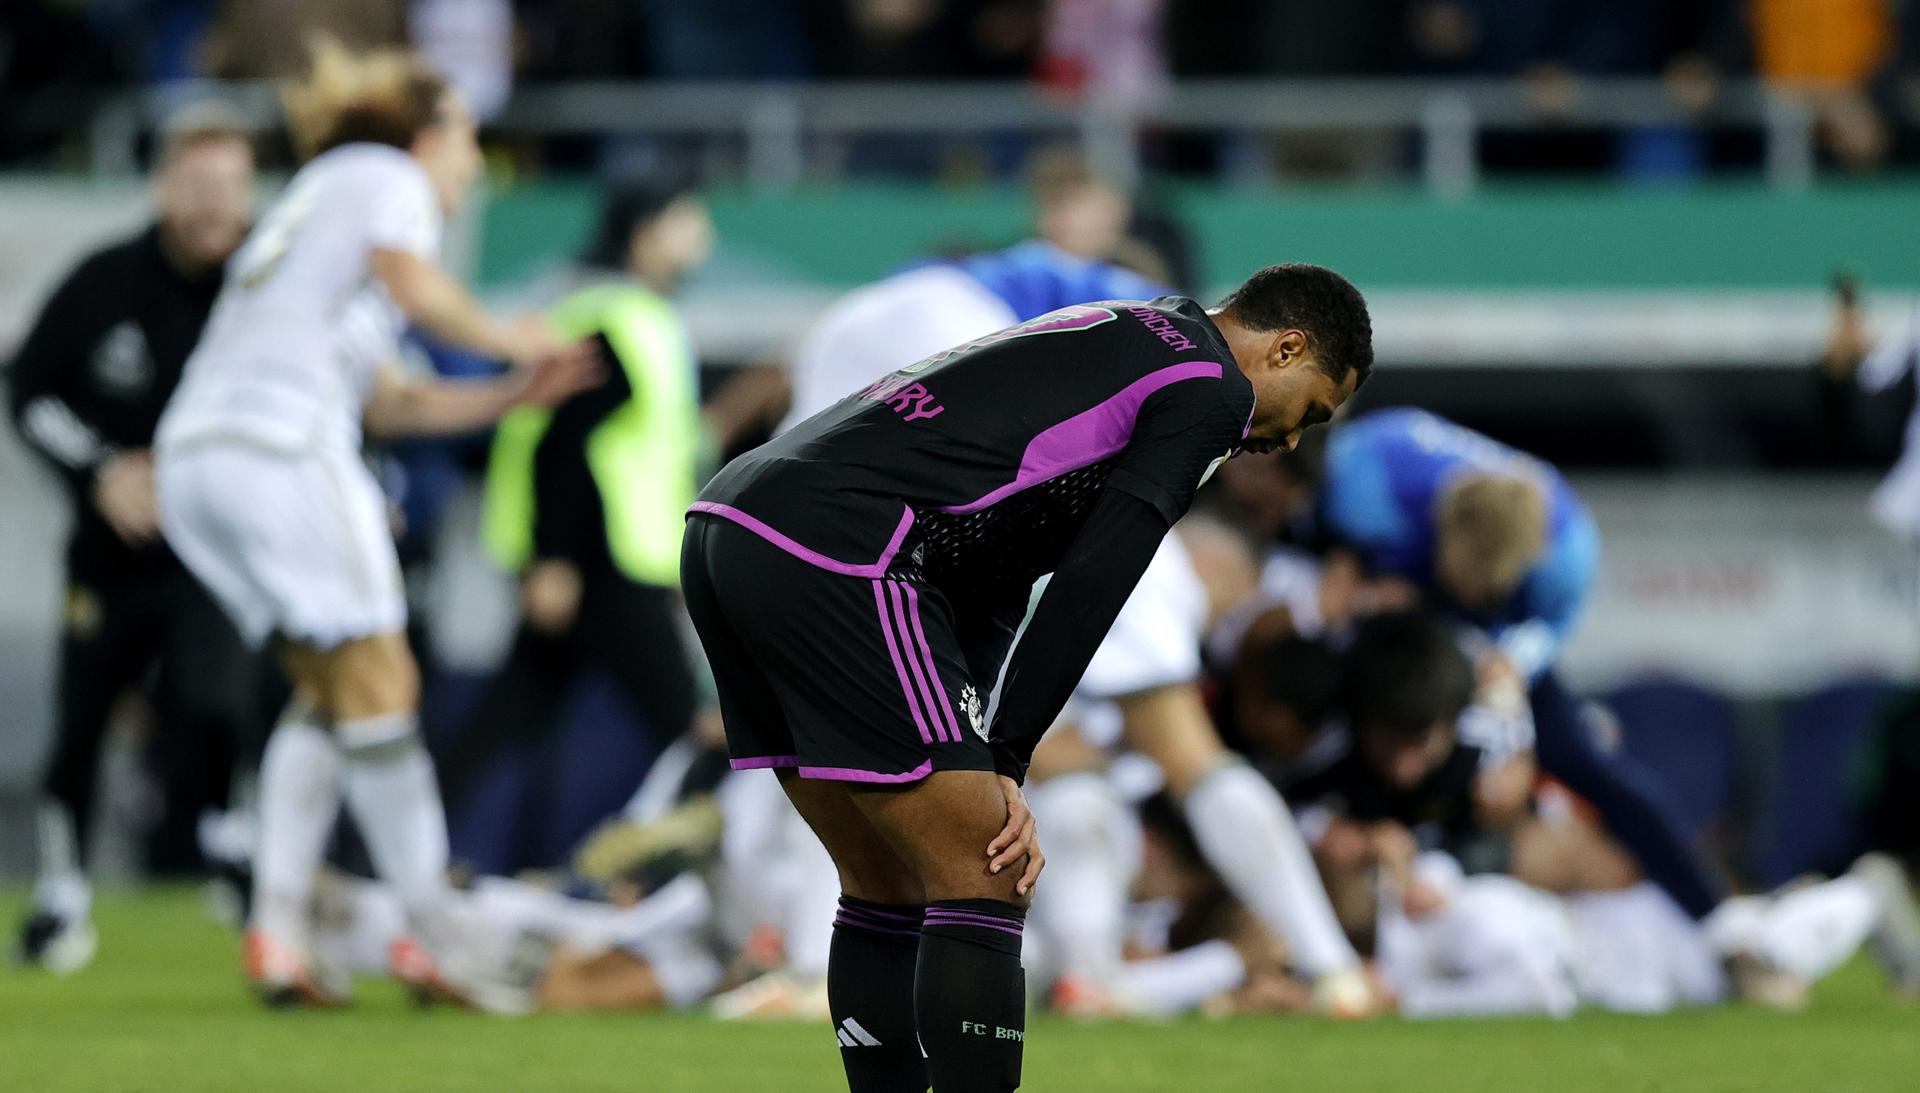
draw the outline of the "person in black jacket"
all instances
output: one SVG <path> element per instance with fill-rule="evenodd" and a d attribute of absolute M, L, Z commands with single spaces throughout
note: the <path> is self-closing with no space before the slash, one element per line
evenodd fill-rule
<path fill-rule="evenodd" d="M 202 104 L 178 113 L 164 131 L 153 185 L 155 220 L 138 234 L 88 256 L 52 293 L 13 360 L 9 380 L 11 410 L 22 439 L 60 475 L 73 500 L 55 744 L 43 780 L 39 878 L 31 915 L 21 929 L 18 958 L 60 971 L 76 970 L 91 958 L 90 893 L 82 872 L 100 743 L 115 701 L 152 675 L 162 773 L 173 789 L 160 845 L 184 846 L 189 859 L 200 810 L 223 806 L 235 740 L 255 709 L 259 668 L 234 631 L 160 537 L 150 453 L 153 431 L 221 288 L 223 263 L 244 237 L 253 203 L 253 150 L 245 129 L 222 108 Z"/>

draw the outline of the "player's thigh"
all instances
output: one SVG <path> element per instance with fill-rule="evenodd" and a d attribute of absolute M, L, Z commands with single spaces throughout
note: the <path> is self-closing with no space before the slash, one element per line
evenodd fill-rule
<path fill-rule="evenodd" d="M 803 778 L 791 770 L 779 771 L 781 784 L 793 806 L 829 852 L 838 870 L 843 893 L 878 903 L 919 904 L 927 898 L 914 871 L 855 801 L 853 791 L 844 783 Z"/>
<path fill-rule="evenodd" d="M 1004 869 L 998 874 L 989 873 L 987 847 L 1005 826 L 1009 811 L 996 774 L 990 771 L 951 770 L 934 772 L 923 780 L 902 788 L 855 790 L 851 799 L 919 879 L 928 900 L 987 898 L 1025 906 L 1029 897 L 1016 894 L 1015 885 L 1024 870 L 1018 866 Z"/>
<path fill-rule="evenodd" d="M 729 618 L 715 584 L 715 550 L 710 538 L 716 529 L 714 519 L 696 516 L 688 521 L 682 552 L 682 596 L 714 682 L 732 766 L 736 769 L 792 765 L 797 762 L 797 752 L 784 711 L 762 667 L 762 663 Z"/>
<path fill-rule="evenodd" d="M 318 689 L 321 708 L 338 721 L 411 713 L 418 707 L 420 694 L 420 673 L 403 631 L 394 631 L 351 639 L 325 649 L 297 641 L 288 642 L 312 683 Z"/>
<path fill-rule="evenodd" d="M 1232 759 L 1207 713 L 1196 686 L 1189 683 L 1158 688 L 1118 700 L 1123 714 L 1123 739 L 1126 746 L 1152 759 L 1164 771 L 1169 789 L 1176 797 L 1185 795 L 1204 777 Z"/>

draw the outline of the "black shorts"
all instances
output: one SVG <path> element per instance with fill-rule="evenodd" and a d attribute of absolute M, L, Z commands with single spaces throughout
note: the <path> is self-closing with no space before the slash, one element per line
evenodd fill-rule
<path fill-rule="evenodd" d="M 1018 611 L 980 612 L 958 620 L 946 596 L 931 585 L 904 579 L 872 579 L 829 572 L 796 557 L 745 528 L 711 515 L 691 515 L 682 553 L 682 577 L 687 606 L 715 677 L 733 768 L 793 767 L 806 778 L 887 784 L 912 783 L 937 770 L 994 770 L 986 735 L 986 702 L 1019 623 Z"/>

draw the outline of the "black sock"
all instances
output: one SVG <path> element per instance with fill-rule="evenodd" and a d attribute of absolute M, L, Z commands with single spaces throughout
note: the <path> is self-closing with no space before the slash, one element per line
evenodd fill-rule
<path fill-rule="evenodd" d="M 831 1012 L 851 1093 L 924 1093 L 930 1080 L 915 1027 L 914 986 L 923 906 L 874 903 L 843 895 L 837 912 L 829 960 L 828 989 Z"/>
<path fill-rule="evenodd" d="M 941 900 L 927 906 L 921 937 L 914 998 L 919 1031 L 935 1093 L 998 1093 L 1019 1088 L 1024 1037 L 1025 1001 L 1024 975 L 1020 959 L 1024 911 L 1011 904 L 991 899 Z"/>

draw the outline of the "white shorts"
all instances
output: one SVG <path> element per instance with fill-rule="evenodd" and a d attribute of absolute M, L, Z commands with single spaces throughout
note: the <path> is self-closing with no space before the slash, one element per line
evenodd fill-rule
<path fill-rule="evenodd" d="M 155 467 L 162 532 L 176 554 L 222 606 L 246 641 L 257 647 L 276 633 L 326 650 L 350 640 L 403 630 L 408 616 L 401 575 L 384 496 L 360 458 L 344 449 L 286 453 L 238 442 L 219 441 L 161 450 Z"/>

